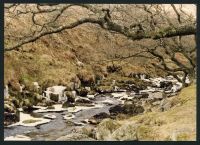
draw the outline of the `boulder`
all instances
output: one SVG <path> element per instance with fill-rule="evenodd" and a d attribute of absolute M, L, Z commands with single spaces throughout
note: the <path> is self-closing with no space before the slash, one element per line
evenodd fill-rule
<path fill-rule="evenodd" d="M 142 106 L 133 104 L 124 104 L 123 107 L 123 113 L 125 114 L 132 115 L 136 115 L 144 112 L 144 108 Z"/>
<path fill-rule="evenodd" d="M 85 91 L 86 89 L 89 93 L 91 91 L 91 87 L 85 87 Z"/>
<path fill-rule="evenodd" d="M 17 111 L 14 113 L 4 112 L 4 125 L 7 126 L 17 122 L 19 122 L 20 118 L 19 112 Z"/>
<path fill-rule="evenodd" d="M 31 113 L 32 111 L 37 110 L 37 109 L 33 107 L 33 105 L 30 100 L 31 99 L 25 99 L 23 102 L 23 108 L 22 106 L 23 111 L 27 113 Z"/>
<path fill-rule="evenodd" d="M 18 99 L 14 98 L 12 98 L 12 102 L 15 107 L 18 108 L 20 107 L 20 103 Z"/>
<path fill-rule="evenodd" d="M 102 119 L 109 118 L 109 115 L 107 113 L 103 112 L 100 113 L 95 115 L 94 114 L 93 118 L 98 119 Z"/>
<path fill-rule="evenodd" d="M 59 100 L 59 94 L 56 94 L 50 93 L 50 99 L 56 102 L 60 101 Z"/>
<path fill-rule="evenodd" d="M 9 104 L 5 103 L 4 106 L 4 124 L 5 126 L 18 122 L 20 118 L 19 119 L 20 115 L 19 117 L 19 112 L 14 105 L 13 103 L 12 105 L 12 102 L 7 103 Z"/>
<path fill-rule="evenodd" d="M 95 115 L 88 120 L 89 123 L 94 125 L 99 124 L 102 120 L 106 118 L 110 118 L 110 115 L 106 114 L 108 113 L 102 112 L 100 113 Z"/>
<path fill-rule="evenodd" d="M 70 103 L 74 103 L 75 102 L 75 98 L 76 96 L 70 91 L 66 91 L 65 93 L 67 98 L 67 102 Z"/>
<path fill-rule="evenodd" d="M 55 104 L 56 103 L 52 100 L 44 100 L 42 101 L 45 105 L 46 106 L 51 106 Z"/>
<path fill-rule="evenodd" d="M 113 107 L 110 108 L 109 111 L 112 116 L 115 115 L 119 114 L 120 113 L 130 115 L 136 115 L 144 112 L 144 108 L 140 105 L 136 105 L 133 103 L 126 103 L 123 105 L 117 105 Z"/>
<path fill-rule="evenodd" d="M 115 115 L 121 113 L 123 113 L 123 106 L 121 105 L 116 105 L 112 107 L 109 109 L 110 114 Z"/>
<path fill-rule="evenodd" d="M 69 85 L 71 89 L 72 90 L 80 88 L 81 84 L 81 81 L 80 80 L 77 76 L 73 76 L 75 77 L 72 77 L 70 81 L 70 85 Z"/>
<path fill-rule="evenodd" d="M 128 86 L 126 88 L 127 90 L 137 92 L 135 93 L 139 93 L 140 89 L 139 87 L 133 84 L 128 84 Z"/>
<path fill-rule="evenodd" d="M 37 93 L 35 97 L 38 102 L 41 102 L 43 98 L 43 96 L 38 94 Z"/>
<path fill-rule="evenodd" d="M 76 104 L 66 101 L 62 104 L 62 108 L 74 107 L 75 105 Z"/>
<path fill-rule="evenodd" d="M 81 88 L 76 90 L 78 95 L 84 97 L 86 97 L 89 91 L 88 90 L 84 88 Z"/>
<path fill-rule="evenodd" d="M 4 111 L 7 112 L 14 113 L 16 110 L 15 106 L 11 103 L 7 104 L 8 103 L 4 103 Z"/>
<path fill-rule="evenodd" d="M 37 93 L 27 91 L 23 91 L 21 94 L 21 97 L 24 98 L 28 99 L 30 102 L 30 104 L 35 105 L 37 105 L 37 103 L 42 101 L 42 96 L 41 96 Z"/>
<path fill-rule="evenodd" d="M 86 98 L 77 98 L 75 102 L 76 105 L 82 104 L 80 105 L 85 104 L 92 104 L 92 101 Z"/>
<path fill-rule="evenodd" d="M 160 111 L 166 111 L 170 109 L 173 105 L 172 106 L 172 101 L 171 101 L 167 99 L 163 99 L 160 103 L 160 107 L 159 105 Z"/>
<path fill-rule="evenodd" d="M 167 97 L 165 93 L 163 92 L 156 92 L 152 93 L 149 93 L 149 98 L 148 96 L 149 100 L 151 100 L 152 102 L 156 101 L 161 100 Z"/>
<path fill-rule="evenodd" d="M 24 112 L 29 113 L 34 112 L 32 111 L 37 110 L 31 106 L 23 106 L 22 108 Z"/>
<path fill-rule="evenodd" d="M 32 106 L 30 100 L 29 99 L 25 99 L 23 102 L 23 106 L 30 107 Z"/>

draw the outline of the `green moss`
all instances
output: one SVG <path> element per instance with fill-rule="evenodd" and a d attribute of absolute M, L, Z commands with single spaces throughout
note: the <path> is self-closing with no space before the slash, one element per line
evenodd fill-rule
<path fill-rule="evenodd" d="M 30 119 L 28 120 L 24 120 L 23 123 L 26 124 L 34 123 L 42 120 L 34 120 Z"/>

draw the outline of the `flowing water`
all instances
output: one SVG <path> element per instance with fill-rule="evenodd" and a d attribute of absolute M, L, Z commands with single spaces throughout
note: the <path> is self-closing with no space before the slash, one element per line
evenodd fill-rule
<path fill-rule="evenodd" d="M 121 93 L 115 93 L 104 95 L 105 96 L 99 95 L 95 96 L 95 98 L 91 99 L 95 105 L 95 106 L 99 106 L 95 108 L 93 107 L 85 109 L 83 106 L 81 110 L 77 111 L 73 112 L 75 113 L 70 113 L 73 117 L 67 119 L 72 122 L 74 122 L 72 124 L 66 123 L 66 121 L 63 117 L 67 114 L 69 114 L 69 110 L 62 111 L 58 112 L 46 112 L 40 113 L 44 115 L 50 114 L 48 115 L 54 115 L 57 117 L 49 122 L 48 123 L 30 127 L 17 125 L 15 126 L 4 128 L 4 139 L 11 137 L 12 140 L 16 138 L 12 138 L 18 135 L 23 135 L 27 136 L 32 140 L 55 140 L 60 137 L 68 134 L 72 133 L 73 130 L 89 124 L 85 123 L 82 123 L 82 121 L 86 120 L 99 113 L 104 112 L 108 113 L 109 115 L 109 108 L 113 106 L 123 102 L 121 99 L 122 97 L 127 98 L 129 98 L 125 91 Z M 162 78 L 155 78 L 153 79 L 145 79 L 145 81 L 150 81 L 154 82 L 155 86 L 159 86 L 161 81 L 166 80 Z M 182 87 L 182 86 L 176 84 L 171 88 L 170 92 L 174 92 L 176 91 Z M 153 92 L 158 88 L 155 88 L 147 87 L 147 90 L 141 90 L 144 92 L 149 93 Z M 173 87 L 175 88 L 175 91 L 174 91 Z M 81 108 L 80 105 L 79 108 Z M 169 80 L 172 81 L 174 80 Z"/>
<path fill-rule="evenodd" d="M 19 126 L 14 126 L 6 128 L 4 128 L 4 138 L 11 136 L 22 135 L 23 135 L 27 136 L 31 138 L 31 140 L 54 140 L 60 137 L 70 133 L 75 129 L 80 127 L 81 126 L 74 125 L 70 125 L 65 122 L 67 121 L 63 119 L 63 116 L 69 111 L 65 111 L 61 112 L 48 112 L 42 113 L 43 115 L 47 114 L 51 114 L 56 116 L 56 118 L 52 120 L 48 123 L 40 125 L 35 127 Z M 89 124 L 84 124 L 80 121 L 83 121 L 90 118 L 95 115 L 102 112 L 105 112 L 109 114 L 109 108 L 120 103 L 120 101 L 116 99 L 112 98 L 108 95 L 106 96 L 102 97 L 95 97 L 94 102 L 96 104 L 102 105 L 102 107 L 96 108 L 91 107 L 91 109 L 84 109 L 78 112 L 74 113 L 73 113 L 75 117 L 69 120 L 77 124 L 84 126 L 88 125 Z M 111 103 L 112 101 L 112 105 L 106 104 L 104 102 L 105 100 Z"/>

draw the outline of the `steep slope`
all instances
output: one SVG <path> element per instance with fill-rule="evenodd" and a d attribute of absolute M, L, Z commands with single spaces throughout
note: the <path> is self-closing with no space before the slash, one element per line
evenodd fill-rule
<path fill-rule="evenodd" d="M 158 140 L 187 141 L 195 141 L 196 139 L 196 84 L 195 86 L 194 84 L 189 87 L 183 89 L 181 93 L 177 96 L 168 99 L 173 105 L 173 107 L 168 110 L 164 112 L 156 111 L 150 112 L 140 115 L 131 118 L 127 120 L 123 120 L 119 121 L 120 124 L 124 124 L 129 123 L 135 124 L 133 123 L 139 124 L 140 127 L 138 131 L 140 140 Z"/>

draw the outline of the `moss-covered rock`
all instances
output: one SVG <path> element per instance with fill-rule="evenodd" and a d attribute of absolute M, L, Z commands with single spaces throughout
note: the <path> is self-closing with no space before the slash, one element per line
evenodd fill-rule
<path fill-rule="evenodd" d="M 81 88 L 76 90 L 78 95 L 84 97 L 86 97 L 89 91 L 88 90 L 84 88 Z"/>
<path fill-rule="evenodd" d="M 72 103 L 76 102 L 75 101 L 75 97 L 77 96 L 73 96 L 75 95 L 70 91 L 66 91 L 65 94 L 67 98 L 67 102 Z"/>
<path fill-rule="evenodd" d="M 115 130 L 112 134 L 112 136 L 111 134 L 113 140 L 124 141 L 129 141 L 127 140 L 136 141 L 137 139 L 137 131 L 138 125 L 137 125 L 133 123 L 129 124 L 127 124 L 123 125 L 119 128 Z"/>
<path fill-rule="evenodd" d="M 121 126 L 117 121 L 110 119 L 105 119 L 97 126 L 96 133 L 96 138 L 99 140 L 110 140 L 112 139 L 111 134 L 117 129 Z"/>
<path fill-rule="evenodd" d="M 62 108 L 74 107 L 75 105 L 75 104 L 67 101 L 62 104 Z"/>
<path fill-rule="evenodd" d="M 126 103 L 123 105 L 117 105 L 110 108 L 109 111 L 111 114 L 112 115 L 116 116 L 116 115 L 121 113 L 123 114 L 132 115 L 136 115 L 144 112 L 145 111 L 143 107 L 139 105 L 135 105 L 134 103 Z"/>
<path fill-rule="evenodd" d="M 4 102 L 4 125 L 6 126 L 19 121 L 19 116 L 20 118 L 19 113 L 19 112 L 16 108 L 12 102 Z"/>
<path fill-rule="evenodd" d="M 20 106 L 20 102 L 17 98 L 13 97 L 12 100 L 12 102 L 16 108 L 19 108 Z"/>

